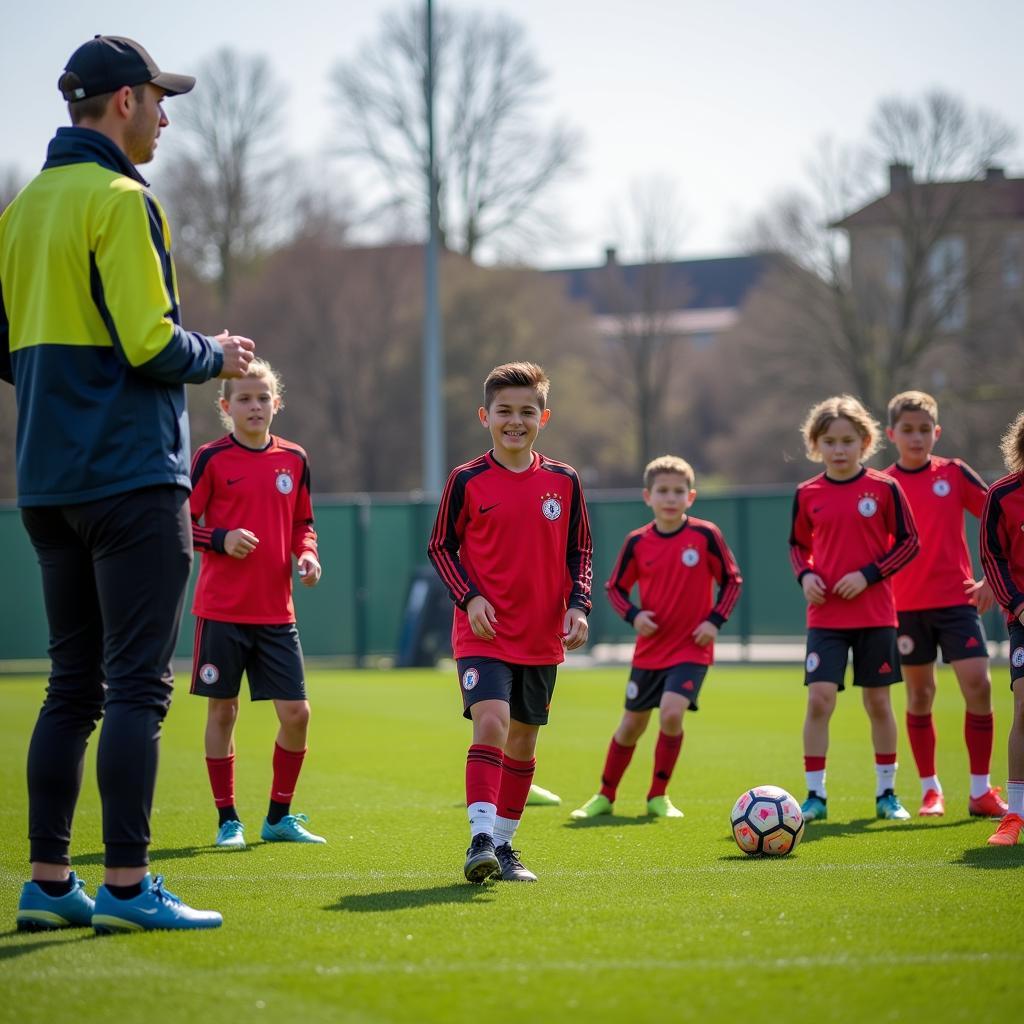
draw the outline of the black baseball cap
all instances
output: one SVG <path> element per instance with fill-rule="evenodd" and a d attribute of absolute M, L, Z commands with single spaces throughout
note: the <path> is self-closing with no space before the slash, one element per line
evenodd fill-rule
<path fill-rule="evenodd" d="M 57 86 L 67 102 L 71 102 L 115 91 L 124 86 L 133 86 L 151 82 L 172 96 L 189 92 L 195 86 L 195 77 L 162 72 L 145 49 L 138 43 L 126 37 L 97 35 L 72 53 Z"/>

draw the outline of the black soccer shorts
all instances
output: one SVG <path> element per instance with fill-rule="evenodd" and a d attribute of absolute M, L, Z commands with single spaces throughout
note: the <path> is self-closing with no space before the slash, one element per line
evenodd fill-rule
<path fill-rule="evenodd" d="M 275 625 L 229 623 L 197 617 L 190 693 L 210 698 L 231 699 L 239 694 L 243 671 L 248 678 L 251 700 L 256 701 L 273 699 L 291 701 L 306 700 L 303 658 L 297 629 L 294 623 Z"/>
<path fill-rule="evenodd" d="M 865 627 L 850 629 L 809 628 L 807 638 L 804 685 L 819 682 L 835 682 L 840 692 L 845 689 L 844 677 L 851 650 L 853 654 L 853 685 L 863 687 L 887 686 L 902 681 L 897 644 L 897 631 L 895 627 Z"/>
<path fill-rule="evenodd" d="M 512 720 L 529 725 L 545 725 L 548 721 L 550 705 L 554 691 L 557 665 L 518 665 L 491 658 L 472 656 L 456 660 L 464 708 L 463 717 L 471 719 L 471 706 L 483 700 L 495 699 L 508 701 Z"/>
<path fill-rule="evenodd" d="M 902 665 L 927 665 L 935 661 L 940 649 L 945 664 L 976 657 L 988 657 L 986 639 L 982 623 L 976 608 L 972 604 L 899 613 L 898 647 Z"/>
<path fill-rule="evenodd" d="M 659 706 L 664 692 L 676 693 L 688 699 L 691 711 L 699 711 L 697 700 L 709 666 L 695 663 L 681 663 L 665 669 L 632 669 L 626 689 L 625 709 L 636 712 L 650 710 Z"/>

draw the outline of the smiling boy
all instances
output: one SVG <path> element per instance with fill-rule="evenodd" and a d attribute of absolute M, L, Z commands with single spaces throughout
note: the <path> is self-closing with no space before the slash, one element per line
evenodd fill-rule
<path fill-rule="evenodd" d="M 558 663 L 587 640 L 592 572 L 590 527 L 580 482 L 573 468 L 533 451 L 538 435 L 551 418 L 547 403 L 549 380 L 542 368 L 527 361 L 496 366 L 484 381 L 484 405 L 477 410 L 480 423 L 491 434 L 492 450 L 452 471 L 444 489 L 427 553 L 455 603 L 452 639 L 463 700 L 464 716 L 473 722 L 473 737 L 466 763 L 466 799 L 472 837 L 463 872 L 469 881 L 480 884 L 493 875 L 505 881 L 536 881 L 536 876 L 522 865 L 511 845 L 532 783 L 539 726 L 547 723 Z"/>

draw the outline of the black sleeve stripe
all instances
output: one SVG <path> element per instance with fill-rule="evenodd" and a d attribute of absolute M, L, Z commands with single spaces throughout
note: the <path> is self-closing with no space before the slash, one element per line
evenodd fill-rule
<path fill-rule="evenodd" d="M 194 454 L 191 470 L 191 479 L 194 487 L 198 482 L 210 460 L 216 455 L 231 447 L 230 438 L 226 437 L 219 440 L 203 446 Z"/>
<path fill-rule="evenodd" d="M 987 492 L 988 486 L 982 478 L 969 466 L 957 458 L 954 463 L 969 483 L 984 492 Z"/>

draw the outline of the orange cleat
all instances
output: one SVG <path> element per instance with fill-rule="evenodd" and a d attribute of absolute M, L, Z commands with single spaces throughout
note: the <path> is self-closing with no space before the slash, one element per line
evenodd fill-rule
<path fill-rule="evenodd" d="M 1002 819 L 997 830 L 987 841 L 988 845 L 1005 846 L 1013 846 L 1017 844 L 1019 836 L 1024 826 L 1024 820 L 1020 815 L 1008 813 Z"/>
<path fill-rule="evenodd" d="M 969 799 L 969 815 L 977 817 L 1001 818 L 1007 813 L 1008 805 L 1000 798 L 1001 787 L 992 787 L 983 796 Z"/>
<path fill-rule="evenodd" d="M 929 789 L 925 793 L 922 799 L 922 803 L 918 813 L 919 816 L 934 816 L 938 817 L 943 816 L 945 811 L 943 794 L 937 790 L 933 789 Z"/>

